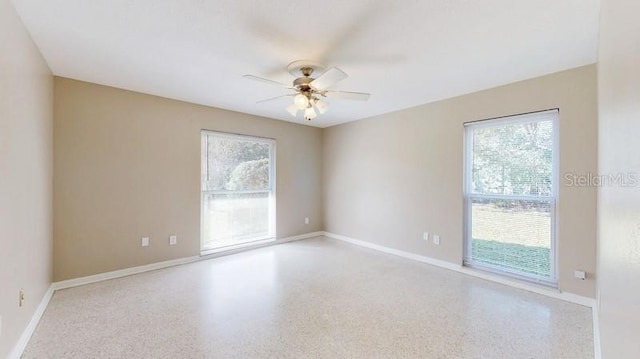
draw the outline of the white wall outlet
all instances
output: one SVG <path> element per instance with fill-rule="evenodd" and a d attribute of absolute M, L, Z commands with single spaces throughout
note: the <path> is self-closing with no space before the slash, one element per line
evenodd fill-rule
<path fill-rule="evenodd" d="M 438 235 L 434 235 L 433 238 L 433 243 L 436 245 L 440 245 L 440 236 Z"/>
<path fill-rule="evenodd" d="M 428 241 L 429 239 L 429 232 L 423 232 L 423 240 Z"/>
<path fill-rule="evenodd" d="M 149 246 L 149 237 L 142 237 L 141 242 L 141 246 L 145 247 L 148 246 Z"/>
<path fill-rule="evenodd" d="M 177 236 L 175 235 L 170 235 L 169 238 L 169 245 L 176 245 L 177 243 Z"/>
<path fill-rule="evenodd" d="M 305 217 L 305 224 L 309 224 L 309 217 Z"/>
<path fill-rule="evenodd" d="M 574 272 L 574 276 L 576 279 L 585 280 L 586 278 L 586 273 L 585 271 L 581 271 L 577 270 L 575 271 Z"/>

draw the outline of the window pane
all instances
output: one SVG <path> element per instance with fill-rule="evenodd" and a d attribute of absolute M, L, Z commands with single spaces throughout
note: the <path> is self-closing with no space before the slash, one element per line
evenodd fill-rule
<path fill-rule="evenodd" d="M 270 236 L 269 235 L 269 192 L 262 193 L 226 194 L 203 194 L 203 248 L 207 249 L 243 243 Z"/>
<path fill-rule="evenodd" d="M 268 143 L 222 137 L 213 135 L 205 135 L 204 145 L 207 159 L 203 173 L 203 186 L 205 191 L 214 191 L 228 190 L 232 191 L 255 190 L 268 190 L 270 186 L 270 162 L 270 144 Z"/>
<path fill-rule="evenodd" d="M 552 236 L 551 211 L 551 201 L 494 200 L 473 198 L 471 202 L 471 234 L 470 253 L 473 263 L 485 264 L 509 271 L 513 271 L 540 277 L 547 278 L 552 277 L 551 264 L 551 240 Z"/>
<path fill-rule="evenodd" d="M 471 134 L 473 136 L 471 186 L 472 193 L 481 194 L 494 194 L 540 196 L 552 196 L 553 146 L 553 121 L 538 121 L 536 122 L 516 123 L 490 127 L 484 127 L 474 128 Z"/>
<path fill-rule="evenodd" d="M 202 209 L 202 249 L 206 250 L 236 245 L 275 237 L 274 215 L 275 205 L 275 194 L 272 179 L 274 175 L 272 166 L 275 153 L 275 141 L 259 138 L 202 131 Z"/>

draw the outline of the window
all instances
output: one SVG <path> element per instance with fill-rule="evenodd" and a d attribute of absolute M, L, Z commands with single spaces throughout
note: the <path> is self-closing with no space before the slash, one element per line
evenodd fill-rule
<path fill-rule="evenodd" d="M 491 120 L 473 122 L 465 124 L 466 147 L 465 152 L 465 210 L 466 216 L 464 265 L 509 275 L 550 285 L 556 285 L 555 215 L 557 176 L 557 129 L 558 109 Z"/>
<path fill-rule="evenodd" d="M 274 171 L 275 141 L 270 139 L 243 136 L 207 131 L 202 131 L 202 141 L 201 170 L 202 178 L 201 221 L 202 251 L 242 244 L 255 241 L 273 238 L 275 230 L 275 175 Z"/>

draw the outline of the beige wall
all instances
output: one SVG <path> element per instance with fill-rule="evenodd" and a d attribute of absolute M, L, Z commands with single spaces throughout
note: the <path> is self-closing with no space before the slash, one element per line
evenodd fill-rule
<path fill-rule="evenodd" d="M 198 255 L 200 250 L 200 130 L 204 129 L 275 138 L 277 150 L 276 160 L 277 170 L 277 238 L 322 230 L 321 175 L 321 129 L 186 103 L 63 78 L 55 78 L 54 269 L 54 276 L 57 281 L 172 259 Z M 167 239 L 170 234 L 178 235 L 178 245 L 169 247 Z M 140 245 L 141 236 L 151 237 L 151 246 L 144 248 Z M 304 224 L 304 216 L 310 216 L 310 225 Z"/>
<path fill-rule="evenodd" d="M 52 112 L 53 90 L 52 77 L 48 68 L 27 33 L 9 1 L 0 0 L 0 232 L 0 315 L 2 319 L 2 333 L 0 337 L 0 358 L 7 357 L 30 320 L 51 282 L 52 264 Z M 18 307 L 18 295 L 21 288 L 25 289 L 26 301 L 23 307 Z"/>
<path fill-rule="evenodd" d="M 599 170 L 601 175 L 618 174 L 640 174 L 640 23 L 638 19 L 640 4 L 637 0 L 602 0 L 599 53 Z M 598 280 L 600 324 L 602 355 L 603 359 L 635 359 L 640 357 L 640 186 L 631 187 L 609 186 L 600 188 L 599 199 Z"/>
<path fill-rule="evenodd" d="M 326 129 L 324 133 L 324 187 L 325 231 L 455 263 L 461 263 L 463 250 L 463 122 L 560 107 L 560 181 L 565 173 L 596 173 L 597 145 L 596 66 L 592 65 L 580 68 L 371 118 Z M 561 290 L 589 297 L 595 296 L 596 192 L 594 188 L 572 188 L 561 185 L 558 199 L 559 285 Z M 421 239 L 424 231 L 442 236 L 441 246 L 429 245 Z M 583 281 L 572 279 L 575 268 L 589 272 L 589 280 Z"/>

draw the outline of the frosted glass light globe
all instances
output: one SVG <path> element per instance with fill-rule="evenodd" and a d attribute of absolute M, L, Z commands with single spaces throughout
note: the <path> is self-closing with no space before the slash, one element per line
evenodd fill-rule
<path fill-rule="evenodd" d="M 308 120 L 311 120 L 317 117 L 317 115 L 313 107 L 309 107 L 305 110 L 304 114 L 304 118 Z"/>
<path fill-rule="evenodd" d="M 308 99 L 305 95 L 301 94 L 299 94 L 294 97 L 294 103 L 298 109 L 302 109 L 300 110 L 307 108 L 309 104 L 309 100 Z"/>

